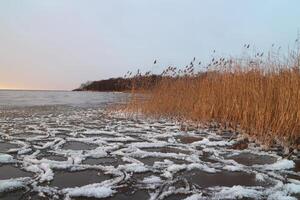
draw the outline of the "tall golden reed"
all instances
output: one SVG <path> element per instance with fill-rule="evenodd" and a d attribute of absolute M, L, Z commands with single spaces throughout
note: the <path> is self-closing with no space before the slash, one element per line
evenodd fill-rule
<path fill-rule="evenodd" d="M 134 98 L 129 107 L 138 110 L 147 115 L 162 117 L 169 117 L 186 120 L 192 120 L 196 122 L 203 123 L 216 122 L 224 126 L 240 130 L 266 144 L 272 145 L 275 142 L 294 148 L 299 148 L 300 140 L 300 75 L 299 56 L 293 58 L 283 64 L 271 60 L 264 62 L 257 58 L 244 61 L 236 59 L 226 60 L 222 58 L 212 64 L 214 68 L 204 72 L 194 74 L 193 66 L 186 67 L 185 70 L 180 70 L 170 67 L 165 71 L 161 80 L 157 82 L 153 89 L 143 91 L 147 98 L 142 100 Z"/>

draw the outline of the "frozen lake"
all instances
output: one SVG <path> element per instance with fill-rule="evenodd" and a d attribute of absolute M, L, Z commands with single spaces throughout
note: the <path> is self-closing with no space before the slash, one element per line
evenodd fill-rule
<path fill-rule="evenodd" d="M 70 92 L 23 91 L 0 91 L 0 199 L 113 199 L 117 200 L 124 199 L 165 199 L 170 200 L 185 199 L 189 200 L 204 199 L 300 199 L 300 172 L 299 161 L 284 159 L 272 151 L 265 152 L 257 145 L 249 143 L 248 147 L 243 149 L 235 148 L 239 137 L 234 133 L 208 129 L 183 130 L 180 125 L 170 121 L 128 117 L 120 113 L 109 113 L 104 109 L 108 105 L 124 102 L 129 94 L 115 93 Z"/>
<path fill-rule="evenodd" d="M 11 90 L 0 90 L 0 108 L 7 107 L 17 107 L 15 106 L 21 107 L 30 106 L 53 105 L 66 105 L 80 107 L 84 107 L 101 106 L 112 103 L 123 101 L 129 95 L 125 93 L 101 92 L 83 92 L 61 91 L 33 91 Z"/>

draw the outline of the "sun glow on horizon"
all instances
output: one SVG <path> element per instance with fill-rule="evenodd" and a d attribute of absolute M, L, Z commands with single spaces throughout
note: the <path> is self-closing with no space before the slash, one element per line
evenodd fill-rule
<path fill-rule="evenodd" d="M 12 85 L 0 83 L 0 90 L 37 90 L 37 88 L 31 88 L 23 87 L 16 85 Z"/>
<path fill-rule="evenodd" d="M 23 90 L 26 88 L 21 88 L 17 87 L 7 86 L 0 84 L 0 90 Z"/>

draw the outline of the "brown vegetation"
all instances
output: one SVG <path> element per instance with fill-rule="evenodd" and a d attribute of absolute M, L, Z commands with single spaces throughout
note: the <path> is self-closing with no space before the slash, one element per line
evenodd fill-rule
<path fill-rule="evenodd" d="M 156 83 L 154 88 L 146 90 L 147 100 L 141 100 L 134 98 L 136 93 L 133 95 L 133 99 L 128 108 L 149 115 L 160 117 L 169 117 L 203 123 L 218 122 L 222 127 L 236 129 L 244 132 L 251 137 L 255 138 L 264 143 L 270 145 L 275 142 L 287 146 L 299 149 L 300 139 L 300 79 L 299 52 L 294 52 L 289 54 L 288 58 L 283 61 L 279 61 L 269 56 L 264 59 L 262 53 L 257 53 L 254 57 L 245 59 L 237 59 L 213 58 L 206 71 L 195 73 L 194 68 L 195 58 L 190 64 L 183 69 L 178 69 L 174 67 L 170 67 L 162 73 L 163 77 L 160 81 Z"/>

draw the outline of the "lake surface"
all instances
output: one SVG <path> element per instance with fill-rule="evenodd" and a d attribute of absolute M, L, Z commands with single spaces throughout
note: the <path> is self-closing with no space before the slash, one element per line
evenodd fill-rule
<path fill-rule="evenodd" d="M 263 151 L 261 147 L 253 143 L 248 143 L 248 148 L 240 149 L 235 148 L 239 142 L 237 133 L 208 129 L 184 129 L 180 124 L 163 119 L 152 119 L 134 116 L 128 116 L 121 112 L 108 112 L 106 108 L 111 105 L 125 102 L 130 94 L 116 93 L 41 91 L 0 91 L 0 199 L 89 199 L 131 199 L 136 200 L 149 199 L 153 200 L 202 199 L 299 199 L 300 183 L 299 161 L 286 160 L 273 151 Z"/>
<path fill-rule="evenodd" d="M 61 91 L 33 91 L 11 90 L 0 90 L 0 107 L 7 107 L 22 106 L 20 107 L 29 106 L 56 105 L 65 105 L 81 107 L 103 106 L 104 105 L 118 102 L 123 101 L 129 96 L 125 93 L 101 92 L 83 92 Z"/>

